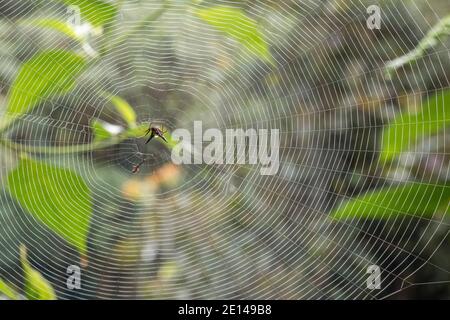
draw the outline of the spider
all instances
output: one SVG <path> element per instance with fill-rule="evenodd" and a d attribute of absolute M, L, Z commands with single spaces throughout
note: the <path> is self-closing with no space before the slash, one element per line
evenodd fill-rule
<path fill-rule="evenodd" d="M 141 162 L 138 164 L 134 166 L 133 165 L 132 173 L 134 174 L 139 172 L 140 170 L 141 165 L 147 160 L 144 157 Z"/>
<path fill-rule="evenodd" d="M 146 144 L 150 142 L 154 137 L 159 137 L 165 141 L 167 144 L 167 141 L 164 135 L 167 131 L 168 130 L 164 130 L 157 127 L 153 127 L 151 123 L 150 123 L 149 127 L 146 131 L 145 136 L 150 133 L 150 137 L 148 139 L 145 143 Z M 132 168 L 132 173 L 137 173 L 139 172 L 142 165 L 146 160 L 146 159 L 147 158 L 143 157 L 140 163 L 139 163 Z"/>
<path fill-rule="evenodd" d="M 156 137 L 160 137 L 162 139 L 167 143 L 167 141 L 164 135 L 167 131 L 166 129 L 164 132 L 164 130 L 157 127 L 153 127 L 152 124 L 153 123 L 150 123 L 149 127 L 146 131 L 145 135 L 149 134 L 150 132 L 150 136 L 148 139 L 145 143 L 145 144 L 149 143 L 156 135 Z"/>

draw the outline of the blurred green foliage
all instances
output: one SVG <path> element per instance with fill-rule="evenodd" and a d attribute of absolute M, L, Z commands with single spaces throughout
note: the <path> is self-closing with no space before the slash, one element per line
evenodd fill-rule
<path fill-rule="evenodd" d="M 382 140 L 381 153 L 380 157 L 382 161 L 388 161 L 399 155 L 403 152 L 412 149 L 417 144 L 419 140 L 434 135 L 449 125 L 450 121 L 450 90 L 444 90 L 428 98 L 420 108 L 419 112 L 412 113 L 410 112 L 399 113 L 396 117 L 387 127 L 383 133 Z"/>
<path fill-rule="evenodd" d="M 5 295 L 8 298 L 14 300 L 18 299 L 18 293 L 9 285 L 6 282 L 1 279 L 0 280 L 0 293 Z"/>
<path fill-rule="evenodd" d="M 91 192 L 81 176 L 69 170 L 56 167 L 45 163 L 26 158 L 21 160 L 17 168 L 10 172 L 8 179 L 8 189 L 11 195 L 26 209 L 36 218 L 65 239 L 83 253 L 86 251 L 87 239 L 90 217 L 92 213 L 92 203 Z M 64 214 L 68 212 L 72 213 L 70 215 Z"/>
<path fill-rule="evenodd" d="M 26 112 L 30 112 L 33 107 L 40 101 L 44 100 L 50 96 L 67 92 L 73 88 L 74 84 L 74 77 L 81 72 L 85 64 L 85 60 L 80 56 L 72 52 L 66 51 L 49 51 L 40 53 L 24 64 L 21 68 L 12 86 L 13 90 L 10 94 L 8 103 L 7 114 L 16 117 Z M 49 65 L 49 61 L 54 62 Z"/>
<path fill-rule="evenodd" d="M 388 187 L 365 194 L 345 203 L 337 208 L 332 214 L 333 218 L 341 219 L 358 218 L 392 219 L 402 215 L 415 216 L 427 218 L 433 217 L 439 210 L 448 212 L 447 208 L 450 197 L 450 186 L 417 182 L 401 185 Z"/>
<path fill-rule="evenodd" d="M 427 34 L 418 44 L 412 51 L 387 63 L 385 71 L 388 76 L 392 76 L 394 72 L 405 65 L 413 63 L 424 56 L 427 52 L 429 50 L 440 43 L 441 39 L 450 36 L 450 15 L 448 15 L 441 19 Z"/>
<path fill-rule="evenodd" d="M 195 12 L 199 17 L 216 28 L 220 31 L 240 42 L 248 51 L 268 61 L 273 61 L 270 53 L 268 44 L 263 35 L 258 29 L 257 23 L 252 19 L 248 17 L 245 13 L 238 9 L 228 7 L 216 6 L 211 8 L 201 9 L 197 9 Z"/>
<path fill-rule="evenodd" d="M 22 265 L 24 272 L 24 289 L 25 297 L 30 300 L 55 300 L 56 296 L 54 290 L 49 282 L 36 270 L 32 267 L 28 261 L 27 257 L 26 248 L 25 246 L 21 246 L 20 251 L 20 257 Z"/>
<path fill-rule="evenodd" d="M 118 11 L 115 5 L 111 4 L 106 1 L 100 0 L 59 0 L 67 5 L 72 6 L 76 6 L 80 11 L 81 16 L 87 21 L 96 27 L 101 27 L 107 24 L 112 22 L 116 16 Z"/>
<path fill-rule="evenodd" d="M 386 15 L 392 26 L 375 33 L 360 28 L 366 24 L 357 14 L 359 2 L 328 1 L 327 11 L 318 3 L 257 1 L 269 9 L 258 22 L 254 17 L 260 14 L 251 3 L 238 0 L 233 8 L 207 0 L 200 9 L 194 2 L 151 2 L 153 9 L 120 1 L 57 0 L 65 13 L 70 5 L 78 6 L 83 21 L 90 25 L 83 34 L 56 10 L 32 6 L 36 17 L 2 18 L 0 78 L 7 86 L 0 102 L 5 115 L 0 126 L 2 154 L 15 154 L 0 175 L 8 192 L 1 197 L 0 279 L 12 274 L 14 279 L 0 280 L 0 292 L 11 298 L 47 299 L 75 297 L 86 298 L 229 298 L 307 298 L 373 297 L 352 283 L 364 279 L 364 265 L 377 259 L 390 274 L 397 275 L 399 265 L 410 271 L 411 257 L 403 251 L 416 255 L 414 241 L 385 250 L 399 259 L 390 261 L 371 244 L 372 236 L 360 247 L 352 241 L 359 236 L 358 231 L 397 243 L 386 230 L 371 229 L 357 218 L 380 220 L 428 244 L 445 236 L 445 226 L 420 230 L 414 219 L 433 219 L 448 211 L 449 190 L 448 179 L 434 176 L 435 170 L 445 168 L 446 142 L 450 97 L 444 74 L 431 74 L 441 44 L 449 30 L 447 16 L 426 34 L 404 48 L 395 35 L 401 29 L 414 40 L 415 17 L 402 21 Z M 268 119 L 256 119 L 281 128 L 285 135 L 282 172 L 265 188 L 269 178 L 259 177 L 250 182 L 251 170 L 243 167 L 233 171 L 223 180 L 202 171 L 191 195 L 168 192 L 193 178 L 192 173 L 168 164 L 168 153 L 175 143 L 167 132 L 168 144 L 154 144 L 155 165 L 140 178 L 130 177 L 129 168 L 139 151 L 134 139 L 142 136 L 150 119 L 165 118 L 180 127 L 202 116 L 206 122 L 212 120 L 210 110 L 230 127 L 255 121 L 255 114 L 268 114 Z M 89 261 L 85 269 L 88 288 L 75 293 L 64 288 L 65 265 Z M 431 91 L 437 94 L 427 98 L 416 113 L 402 109 L 402 96 Z M 415 158 L 412 166 L 402 163 L 402 156 L 414 149 L 414 154 L 435 155 L 440 166 L 424 165 Z M 197 27 L 198 37 L 177 26 L 173 35 L 170 23 L 181 16 Z M 394 6 L 408 17 L 413 7 L 388 1 L 386 5 Z M 435 254 L 422 251 L 439 260 L 439 265 L 449 261 L 447 252 Z M 32 42 L 20 33 L 21 27 L 39 34 Z M 402 274 L 386 280 L 395 292 Z M 242 49 L 254 59 L 237 59 L 236 48 Z M 431 281 L 427 269 L 412 279 Z M 391 118 L 384 116 L 393 106 L 388 102 L 395 101 L 396 114 Z M 246 109 L 230 113 L 229 105 L 243 105 Z M 199 96 L 209 97 L 213 103 L 205 108 Z M 426 138 L 437 150 L 421 149 Z M 198 202 L 210 210 L 207 216 L 197 209 Z M 49 29 L 62 36 L 60 42 L 48 34 Z M 395 225 L 397 216 L 410 220 L 405 224 Z M 86 174 L 86 168 L 95 169 L 96 180 Z M 230 192 L 232 183 L 239 185 L 242 192 Z M 333 21 L 329 24 L 316 29 L 317 21 Z M 388 72 L 391 84 L 378 80 Z M 399 172 L 407 176 L 399 181 L 391 177 Z M 431 58 L 424 58 L 425 51 L 437 50 Z M 313 261 L 315 266 L 298 265 L 299 261 Z M 29 260 L 21 243 L 26 243 L 31 255 Z M 161 215 L 161 202 L 171 209 Z M 341 226 L 328 228 L 330 210 L 332 222 Z M 337 241 L 344 233 L 349 244 Z M 50 125 L 39 119 L 52 119 L 55 125 Z M 310 151 L 307 158 L 296 152 Z M 226 285 L 230 293 L 219 292 Z M 167 80 L 167 72 L 177 76 Z M 189 92 L 194 82 L 197 92 Z M 286 9 L 292 13 L 286 20 Z M 378 53 L 368 58 L 367 52 Z M 414 171 L 424 172 L 419 178 Z"/>

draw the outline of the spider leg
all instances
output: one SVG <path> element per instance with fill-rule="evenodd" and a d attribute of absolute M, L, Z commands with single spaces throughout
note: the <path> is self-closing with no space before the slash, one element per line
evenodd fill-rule
<path fill-rule="evenodd" d="M 159 137 L 165 141 L 166 142 L 167 142 L 166 137 L 165 139 L 164 134 L 168 131 L 164 131 L 164 129 L 165 128 L 161 127 L 160 131 L 156 133 L 158 137 Z"/>
<path fill-rule="evenodd" d="M 149 138 L 148 139 L 145 143 L 146 145 L 148 143 L 154 138 L 155 134 L 153 131 L 152 131 Z"/>
<path fill-rule="evenodd" d="M 167 142 L 166 138 L 162 135 L 158 136 L 165 141 L 167 144 Z"/>
<path fill-rule="evenodd" d="M 159 135 L 161 138 L 162 139 L 167 143 L 167 141 L 165 137 L 164 138 L 164 134 L 168 132 L 167 128 L 166 131 L 163 126 L 161 129 L 162 135 Z"/>

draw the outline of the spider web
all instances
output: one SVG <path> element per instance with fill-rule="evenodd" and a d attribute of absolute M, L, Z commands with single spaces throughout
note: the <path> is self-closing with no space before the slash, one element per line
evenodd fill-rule
<path fill-rule="evenodd" d="M 66 266 L 80 265 L 79 256 L 69 244 L 46 228 L 9 196 L 6 187 L 1 191 L 0 275 L 14 282 L 22 279 L 17 264 L 17 245 L 26 242 L 32 263 L 52 284 L 61 298 L 154 298 L 315 299 L 378 299 L 409 296 L 413 289 L 419 296 L 448 294 L 450 269 L 445 252 L 450 223 L 444 215 L 414 215 L 385 208 L 398 214 L 388 219 L 365 219 L 363 215 L 340 220 L 331 219 L 331 211 L 341 203 L 371 190 L 394 187 L 398 183 L 409 181 L 431 186 L 438 185 L 432 174 L 449 179 L 445 132 L 404 155 L 399 162 L 385 169 L 378 159 L 382 129 L 406 106 L 420 106 L 428 97 L 448 90 L 448 48 L 444 40 L 421 59 L 389 79 L 384 74 L 385 63 L 412 50 L 438 20 L 450 12 L 444 1 L 393 2 L 389 1 L 305 1 L 174 1 L 158 20 L 134 29 L 136 22 L 161 8 L 160 1 L 124 1 L 117 22 L 108 31 L 113 39 L 105 54 L 86 70 L 70 92 L 48 98 L 31 112 L 21 116 L 8 135 L 17 143 L 43 149 L 37 156 L 58 166 L 75 170 L 83 176 L 92 193 L 93 202 L 88 244 L 89 265 L 82 270 L 82 289 L 71 290 L 66 287 Z M 260 175 L 261 165 L 172 165 L 171 151 L 158 142 L 146 144 L 143 137 L 130 138 L 108 147 L 74 154 L 62 152 L 67 145 L 82 145 L 90 142 L 93 134 L 92 118 L 123 125 L 106 100 L 95 94 L 98 89 L 125 98 L 136 111 L 138 125 L 159 124 L 170 130 L 185 128 L 192 132 L 194 121 L 202 121 L 204 129 L 280 129 L 280 166 L 276 175 Z M 6 30 L 0 35 L 6 49 L 1 54 L 1 94 L 4 101 L 21 61 L 31 58 L 33 49 L 61 47 L 61 35 L 36 27 L 22 30 L 15 26 L 18 18 L 27 16 L 38 17 L 49 13 L 64 17 L 66 7 L 51 1 L 36 9 L 20 1 L 9 5 L 2 18 Z M 257 22 L 269 44 L 275 65 L 262 61 L 239 43 L 198 18 L 193 11 L 214 5 L 240 9 Z M 17 154 L 4 148 L 0 162 L 2 184 L 17 161 Z M 370 4 L 381 7 L 381 30 L 370 30 L 366 24 Z M 381 288 L 373 290 L 367 284 L 369 266 L 380 267 Z M 407 164 L 419 160 L 426 164 L 418 169 L 425 172 L 422 180 Z M 143 159 L 141 171 L 135 176 L 130 170 Z M 75 212 L 57 212 L 62 216 L 72 216 Z"/>

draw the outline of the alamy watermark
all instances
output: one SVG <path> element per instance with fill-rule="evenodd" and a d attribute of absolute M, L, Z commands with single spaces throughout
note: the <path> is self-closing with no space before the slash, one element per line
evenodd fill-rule
<path fill-rule="evenodd" d="M 234 164 L 241 164 L 260 165 L 260 175 L 274 175 L 278 172 L 279 166 L 280 133 L 279 129 L 225 129 L 225 133 L 219 129 L 215 128 L 209 128 L 203 131 L 203 125 L 201 121 L 194 121 L 193 129 L 193 136 L 188 129 L 177 129 L 172 132 L 172 138 L 178 142 L 172 149 L 171 160 L 176 164 L 204 164 L 211 165 Z"/>
<path fill-rule="evenodd" d="M 66 284 L 67 288 L 71 290 L 76 289 L 81 289 L 81 270 L 79 266 L 75 265 L 69 265 L 67 268 L 66 273 L 69 275 L 66 281 Z"/>
<path fill-rule="evenodd" d="M 367 27 L 371 30 L 376 29 L 381 29 L 381 10 L 379 6 L 375 5 L 370 5 L 367 9 L 367 13 L 371 15 L 366 20 Z"/>
<path fill-rule="evenodd" d="M 380 267 L 377 265 L 371 265 L 367 267 L 367 271 L 365 272 L 370 275 L 369 276 L 366 281 L 366 285 L 368 289 L 373 290 L 377 290 L 381 289 L 381 274 Z"/>

